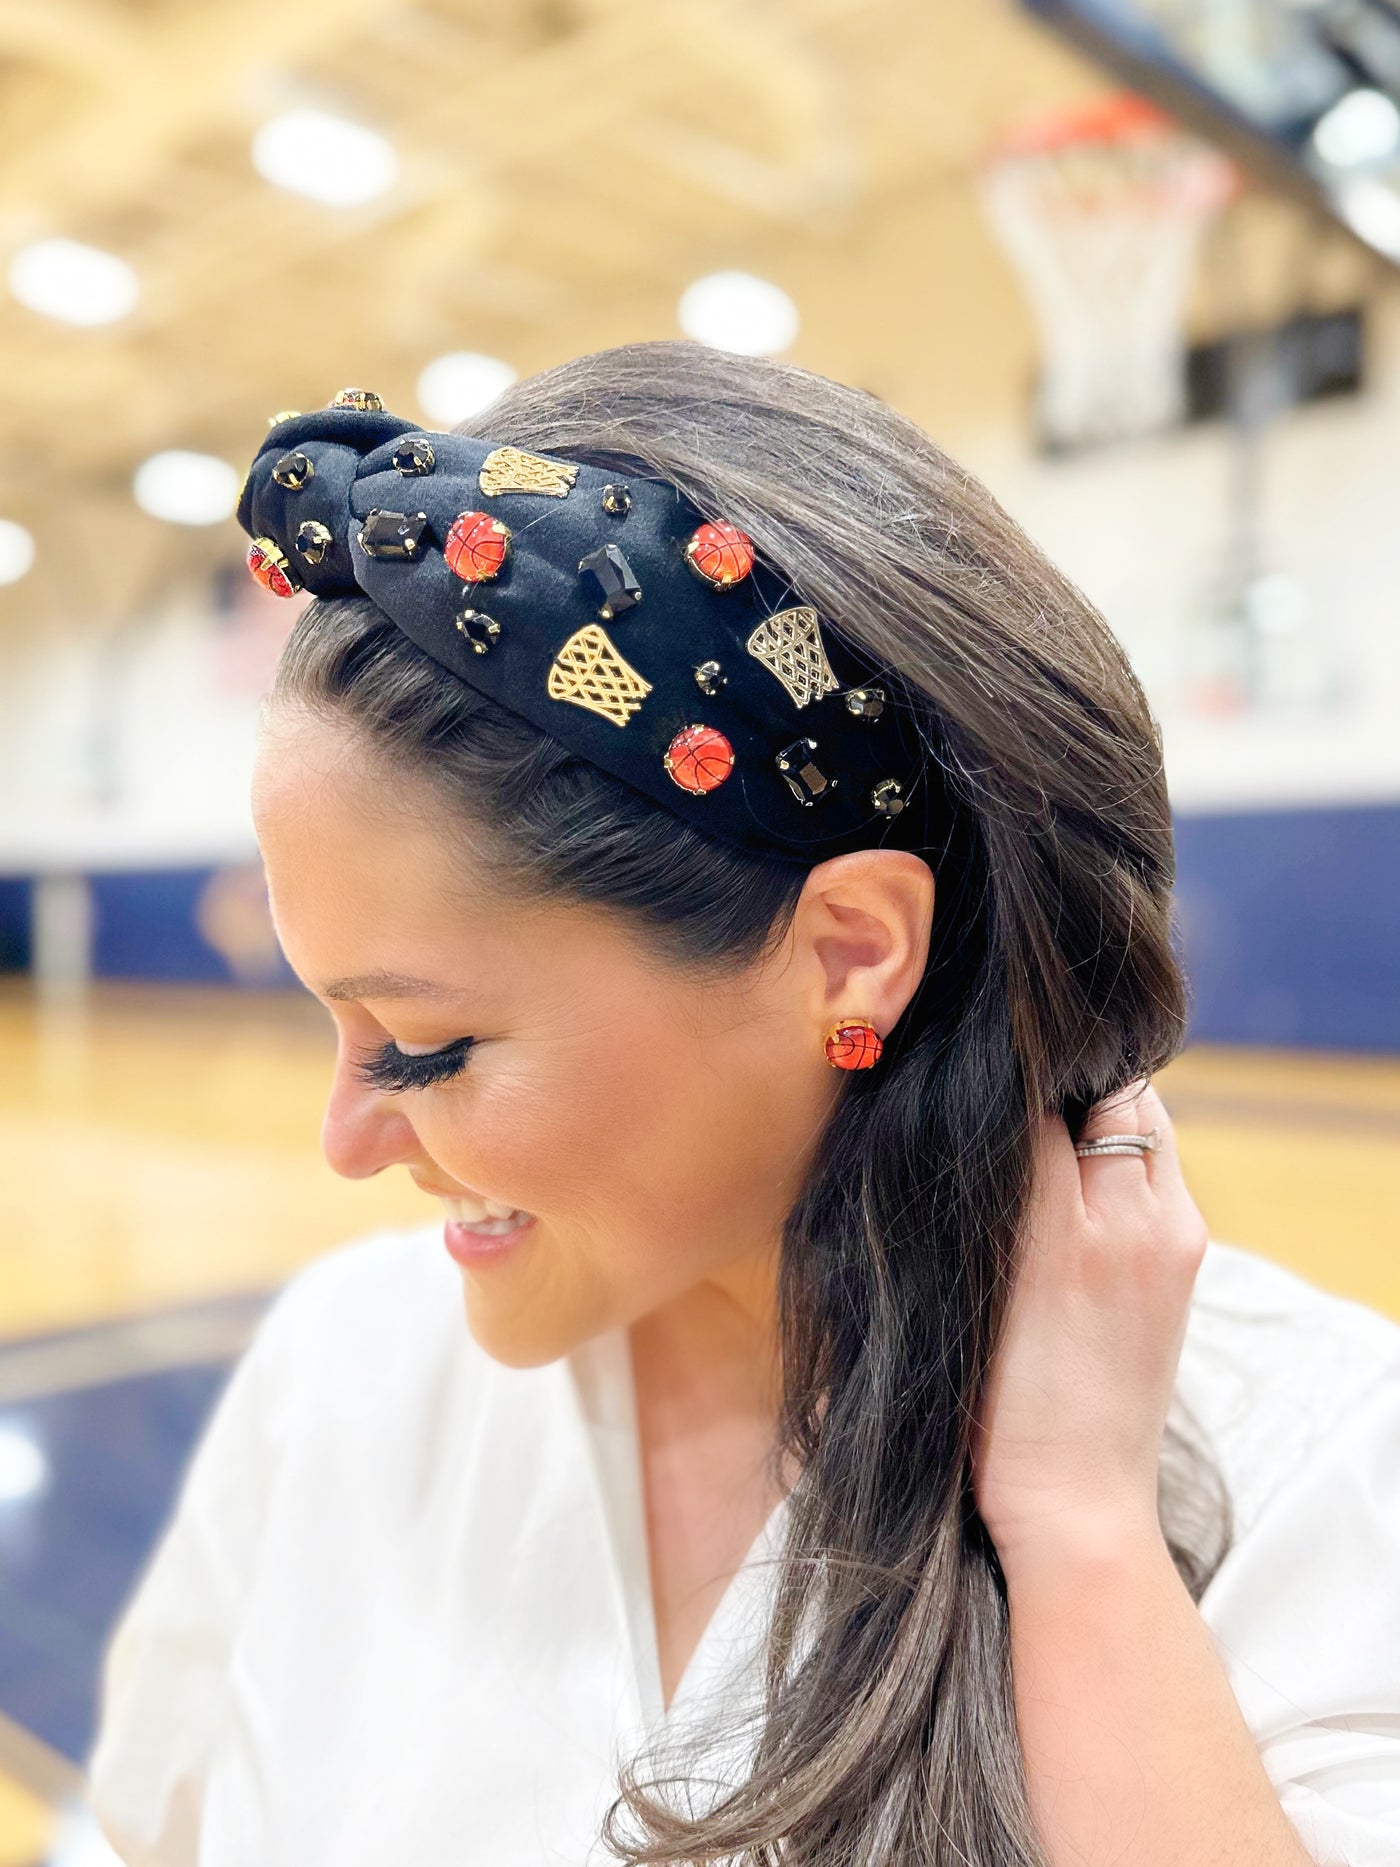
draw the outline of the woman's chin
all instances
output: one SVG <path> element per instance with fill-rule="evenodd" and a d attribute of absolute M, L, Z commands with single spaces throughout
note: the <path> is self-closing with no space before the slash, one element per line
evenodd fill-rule
<path fill-rule="evenodd" d="M 494 1360 L 508 1367 L 522 1369 L 545 1365 L 569 1353 L 591 1333 L 563 1315 L 544 1312 L 543 1307 L 526 1302 L 523 1306 L 503 1302 L 492 1292 L 485 1292 L 475 1286 L 470 1272 L 463 1275 L 466 1324 L 477 1345 Z"/>

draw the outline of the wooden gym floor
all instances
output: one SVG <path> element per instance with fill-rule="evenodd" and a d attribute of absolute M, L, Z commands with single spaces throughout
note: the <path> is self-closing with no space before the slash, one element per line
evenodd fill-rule
<path fill-rule="evenodd" d="M 336 1179 L 319 1156 L 317 1134 L 332 1050 L 329 1019 L 307 997 L 103 985 L 78 1004 L 40 1006 L 22 980 L 0 981 L 0 1430 L 16 1401 L 33 1403 L 34 1384 L 63 1406 L 80 1390 L 139 1393 L 141 1370 L 173 1370 L 179 1405 L 202 1411 L 268 1291 L 313 1255 L 382 1224 L 431 1223 L 438 1209 L 399 1174 L 354 1184 Z M 1158 1079 L 1176 1127 L 1190 1183 L 1215 1237 L 1262 1252 L 1320 1284 L 1400 1317 L 1400 1060 L 1197 1047 Z M 0 1867 L 30 1867 L 54 1859 L 56 1808 L 80 1797 L 81 1774 L 52 1731 L 36 1735 L 22 1694 L 5 1696 L 6 1635 L 0 1624 Z M 102 1402 L 87 1425 L 61 1429 L 101 1438 L 84 1451 L 127 1479 L 149 1452 L 141 1414 Z M 124 1583 L 125 1570 L 103 1577 L 100 1501 L 89 1478 L 83 1499 L 92 1550 L 60 1552 L 85 1598 Z M 151 1512 L 162 1509 L 175 1448 L 148 1487 Z M 4 1512 L 17 1507 L 0 1496 L 0 1564 L 6 1555 Z M 112 1443 L 124 1419 L 134 1443 Z M 13 1585 L 0 1615 L 17 1613 Z"/>

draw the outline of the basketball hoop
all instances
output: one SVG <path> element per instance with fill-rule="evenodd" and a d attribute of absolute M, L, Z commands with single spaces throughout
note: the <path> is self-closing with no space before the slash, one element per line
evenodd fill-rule
<path fill-rule="evenodd" d="M 1157 431 L 1181 419 L 1185 403 L 1183 313 L 1202 231 L 1238 189 L 1237 171 L 1225 157 L 1187 133 L 1156 107 L 1131 93 L 1022 123 L 994 147 L 981 167 L 980 180 L 987 217 L 1021 276 L 1035 314 L 1044 361 L 1038 399 L 1041 431 L 1048 446 L 1070 447 Z"/>

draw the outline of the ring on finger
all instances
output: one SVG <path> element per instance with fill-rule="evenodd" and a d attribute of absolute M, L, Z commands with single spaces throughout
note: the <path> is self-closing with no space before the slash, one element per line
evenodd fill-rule
<path fill-rule="evenodd" d="M 1155 1126 L 1145 1134 L 1107 1134 L 1076 1144 L 1074 1153 L 1082 1159 L 1103 1155 L 1142 1155 L 1159 1149 L 1161 1145 L 1161 1131 Z"/>

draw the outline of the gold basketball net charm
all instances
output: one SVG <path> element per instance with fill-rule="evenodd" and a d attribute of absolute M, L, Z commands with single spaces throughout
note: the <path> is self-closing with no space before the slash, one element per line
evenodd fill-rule
<path fill-rule="evenodd" d="M 578 468 L 572 463 L 537 456 L 508 446 L 495 449 L 487 456 L 480 469 L 478 481 L 481 492 L 489 496 L 511 493 L 529 493 L 560 497 L 566 497 L 576 480 Z"/>
<path fill-rule="evenodd" d="M 620 655 L 601 626 L 592 623 L 576 631 L 558 651 L 547 675 L 547 692 L 551 698 L 577 704 L 623 727 L 653 687 Z"/>
<path fill-rule="evenodd" d="M 821 642 L 817 611 L 809 606 L 799 606 L 766 618 L 749 636 L 745 648 L 779 679 L 799 709 L 813 699 L 837 689 L 839 685 Z"/>

